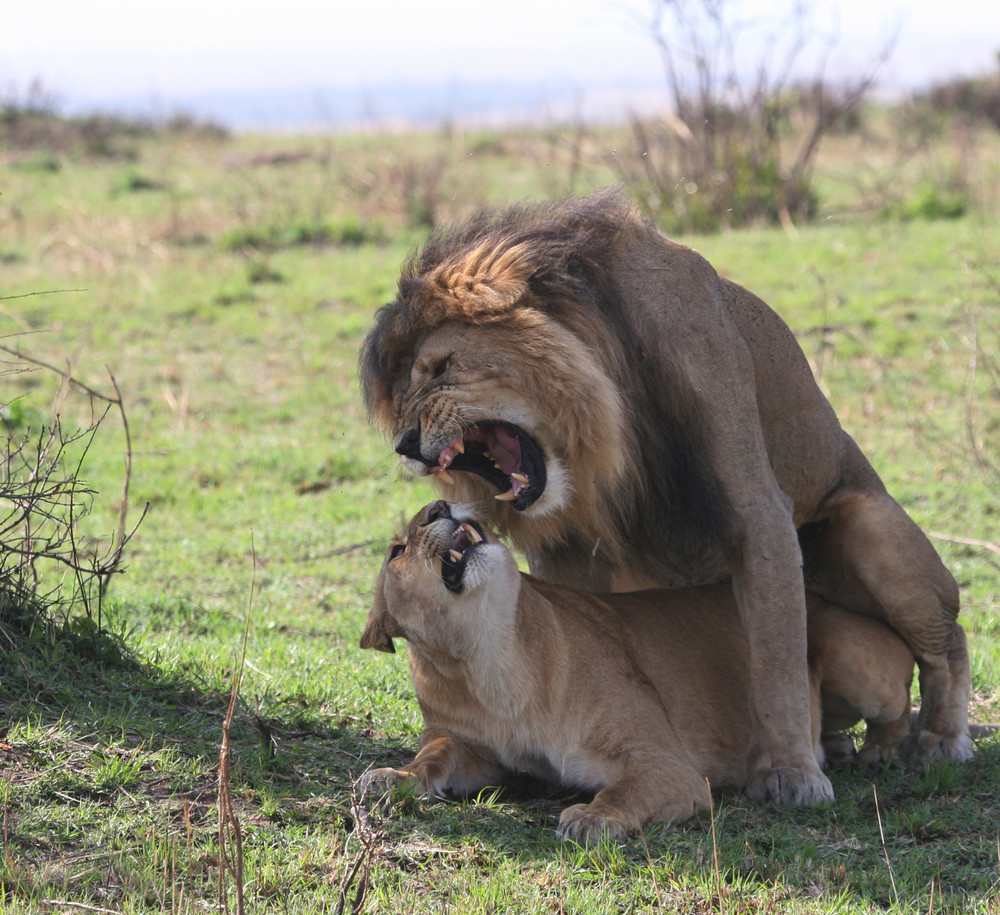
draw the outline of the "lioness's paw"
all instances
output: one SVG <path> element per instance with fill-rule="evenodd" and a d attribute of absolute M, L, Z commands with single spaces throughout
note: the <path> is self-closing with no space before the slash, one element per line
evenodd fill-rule
<path fill-rule="evenodd" d="M 866 742 L 861 748 L 858 753 L 858 761 L 860 765 L 870 770 L 874 770 L 880 768 L 888 763 L 893 756 L 893 749 L 884 747 L 879 744 Z"/>
<path fill-rule="evenodd" d="M 396 787 L 412 782 L 413 778 L 409 773 L 391 768 L 379 768 L 381 769 L 370 770 L 360 777 L 355 784 L 355 790 L 359 797 L 369 793 L 384 793 Z"/>
<path fill-rule="evenodd" d="M 844 732 L 825 733 L 822 737 L 822 745 L 827 767 L 834 769 L 845 767 L 853 763 L 857 755 L 853 739 Z"/>
<path fill-rule="evenodd" d="M 973 757 L 973 745 L 971 737 L 966 733 L 955 735 L 941 735 L 925 730 L 913 731 L 906 736 L 900 745 L 900 755 L 908 757 L 923 756 L 932 760 L 941 760 L 949 762 L 965 762 Z"/>
<path fill-rule="evenodd" d="M 590 805 L 579 804 L 570 807 L 563 811 L 556 832 L 557 838 L 562 841 L 572 841 L 585 845 L 597 842 L 603 838 L 616 839 L 625 835 L 627 831 L 625 824 L 616 818 L 591 812 Z"/>
<path fill-rule="evenodd" d="M 817 767 L 813 770 L 778 767 L 759 770 L 751 779 L 746 788 L 747 795 L 757 803 L 784 806 L 817 806 L 833 802 L 834 797 L 832 786 L 829 780 Z"/>

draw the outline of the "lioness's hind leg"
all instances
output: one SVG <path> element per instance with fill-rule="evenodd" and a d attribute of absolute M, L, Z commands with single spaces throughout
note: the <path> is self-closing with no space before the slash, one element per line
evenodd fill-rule
<path fill-rule="evenodd" d="M 917 730 L 907 741 L 906 750 L 959 762 L 971 758 L 972 746 L 968 733 L 967 705 L 971 684 L 969 660 L 964 631 L 956 621 L 959 605 L 958 586 L 921 530 L 888 494 L 869 466 L 866 473 L 858 473 L 869 489 L 842 489 L 824 507 L 826 520 L 803 530 L 801 538 L 807 587 L 849 610 L 884 619 L 902 638 L 917 660 L 922 703 Z"/>
<path fill-rule="evenodd" d="M 829 731 L 821 734 L 821 741 L 827 766 L 834 769 L 846 767 L 855 761 L 857 754 L 854 741 L 845 731 Z"/>

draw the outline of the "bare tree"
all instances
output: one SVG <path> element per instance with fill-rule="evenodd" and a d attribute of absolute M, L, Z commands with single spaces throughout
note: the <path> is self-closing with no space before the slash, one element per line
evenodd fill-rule
<path fill-rule="evenodd" d="M 811 171 L 823 138 L 864 101 L 895 43 L 893 38 L 866 65 L 836 86 L 827 71 L 838 41 L 812 25 L 805 3 L 794 0 L 786 16 L 775 23 L 737 20 L 737 8 L 728 0 L 653 0 L 649 30 L 661 57 L 671 110 L 658 118 L 631 118 L 632 149 L 615 155 L 616 168 L 654 216 L 678 229 L 701 230 L 762 221 L 791 224 L 810 217 L 817 206 Z"/>

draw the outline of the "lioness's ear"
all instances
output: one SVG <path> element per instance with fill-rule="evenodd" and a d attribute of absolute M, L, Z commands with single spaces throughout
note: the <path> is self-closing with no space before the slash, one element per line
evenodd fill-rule
<path fill-rule="evenodd" d="M 382 624 L 382 620 L 369 616 L 367 623 L 360 640 L 360 647 L 364 649 L 372 649 L 389 653 L 395 653 L 394 645 L 391 638 Z"/>
<path fill-rule="evenodd" d="M 373 606 L 367 618 L 366 625 L 360 640 L 360 647 L 364 649 L 372 649 L 389 653 L 396 653 L 392 640 L 393 637 L 403 637 L 403 634 L 395 620 L 389 613 L 384 596 L 382 579 L 380 578 L 376 586 Z"/>

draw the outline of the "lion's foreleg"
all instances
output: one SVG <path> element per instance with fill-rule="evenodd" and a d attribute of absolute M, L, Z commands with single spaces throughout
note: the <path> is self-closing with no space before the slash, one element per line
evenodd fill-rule
<path fill-rule="evenodd" d="M 814 743 L 807 655 L 805 596 L 796 535 L 790 518 L 782 509 L 750 528 L 733 575 L 734 591 L 749 644 L 750 664 L 750 693 L 753 734 L 747 765 L 747 795 L 761 803 L 808 805 L 829 802 L 833 797 L 832 786 L 819 767 Z"/>

